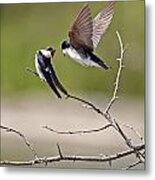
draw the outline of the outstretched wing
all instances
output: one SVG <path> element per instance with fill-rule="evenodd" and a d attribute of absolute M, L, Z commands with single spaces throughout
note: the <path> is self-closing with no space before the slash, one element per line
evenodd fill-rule
<path fill-rule="evenodd" d="M 93 19 L 93 37 L 92 35 L 93 46 L 94 50 L 96 48 L 102 36 L 106 31 L 110 24 L 113 17 L 114 11 L 114 6 L 115 2 L 113 1 L 109 2 L 108 2 L 106 7 Z"/>
<path fill-rule="evenodd" d="M 83 48 L 87 49 L 91 51 L 93 51 L 93 43 L 92 39 L 93 29 L 93 22 L 89 6 L 87 5 L 89 4 L 85 4 L 82 8 L 72 26 L 70 31 L 69 32 L 69 36 L 71 45 L 78 49 Z"/>

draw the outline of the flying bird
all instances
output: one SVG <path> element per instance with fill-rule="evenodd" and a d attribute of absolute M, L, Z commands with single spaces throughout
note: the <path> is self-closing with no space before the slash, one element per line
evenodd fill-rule
<path fill-rule="evenodd" d="M 41 80 L 47 82 L 50 87 L 54 92 L 57 96 L 59 98 L 61 98 L 61 96 L 58 90 L 58 89 L 67 96 L 68 96 L 68 94 L 66 90 L 60 82 L 57 76 L 51 63 L 51 60 L 52 62 L 56 50 L 55 49 L 51 47 L 46 47 L 48 48 L 42 49 L 37 51 L 35 55 L 35 65 L 36 71 Z"/>
<path fill-rule="evenodd" d="M 107 3 L 106 7 L 93 19 L 91 15 L 90 9 L 87 3 L 81 9 L 69 31 L 68 35 L 70 40 L 66 41 L 66 40 L 62 42 L 61 47 L 63 54 L 68 56 L 73 59 L 77 62 L 83 65 L 87 66 L 91 66 L 100 67 L 106 69 L 108 69 L 110 66 L 103 62 L 99 57 L 94 54 L 94 51 L 97 47 L 100 41 L 102 36 L 106 31 L 110 24 L 113 17 L 114 11 L 114 3 L 116 3 L 112 1 Z"/>

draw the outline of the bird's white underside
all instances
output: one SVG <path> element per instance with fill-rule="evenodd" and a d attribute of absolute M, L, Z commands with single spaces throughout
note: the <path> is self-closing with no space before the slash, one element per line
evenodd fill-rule
<path fill-rule="evenodd" d="M 45 79 L 43 74 L 42 73 L 40 69 L 40 64 L 39 66 L 38 60 L 37 53 L 35 56 L 35 65 L 36 71 L 38 74 L 41 80 L 46 81 L 46 79 Z"/>
<path fill-rule="evenodd" d="M 40 50 L 43 55 L 47 58 L 51 58 L 51 52 L 45 49 L 42 49 Z"/>
<path fill-rule="evenodd" d="M 35 67 L 38 74 L 41 80 L 46 81 L 46 79 L 45 79 L 43 74 L 42 73 L 40 69 L 40 66 L 38 62 L 38 57 L 37 56 L 38 50 L 35 56 Z M 45 49 L 42 49 L 40 50 L 43 55 L 47 58 L 51 58 L 52 61 L 52 59 L 51 52 Z"/>
<path fill-rule="evenodd" d="M 67 55 L 72 59 L 76 61 L 78 63 L 85 66 L 90 66 L 101 67 L 99 65 L 91 60 L 89 59 L 91 58 L 84 58 L 80 56 L 80 55 L 74 48 L 70 47 L 71 48 L 67 48 L 63 50 L 63 53 Z"/>

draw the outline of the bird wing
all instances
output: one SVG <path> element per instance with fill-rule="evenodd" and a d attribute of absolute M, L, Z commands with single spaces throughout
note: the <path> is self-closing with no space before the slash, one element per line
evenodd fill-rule
<path fill-rule="evenodd" d="M 70 42 L 72 46 L 78 49 L 83 48 L 84 48 L 88 50 L 93 51 L 93 43 L 92 39 L 93 27 L 93 22 L 89 6 L 87 5 L 89 4 L 85 4 L 81 9 L 81 10 L 77 16 L 76 19 L 73 24 L 69 33 Z"/>
<path fill-rule="evenodd" d="M 91 52 L 89 52 L 89 56 L 91 57 L 90 60 L 91 61 L 95 62 L 97 64 L 101 67 L 105 69 L 106 70 L 110 68 L 111 67 L 104 62 L 98 57 L 94 54 Z"/>
<path fill-rule="evenodd" d="M 53 91 L 54 91 L 58 98 L 61 98 L 61 96 L 56 87 L 55 86 L 55 85 L 52 78 L 51 79 L 51 75 L 50 72 L 46 71 L 43 69 L 42 71 L 45 78 L 47 82 Z"/>
<path fill-rule="evenodd" d="M 59 90 L 65 94 L 66 95 L 68 95 L 67 91 L 60 82 L 59 79 L 58 79 L 56 74 L 52 65 L 50 63 L 51 68 L 50 69 L 51 73 L 50 71 L 51 77 L 53 80 L 55 84 L 59 89 Z"/>
<path fill-rule="evenodd" d="M 106 31 L 110 24 L 114 13 L 114 6 L 115 2 L 113 1 L 109 2 L 108 2 L 106 6 L 93 20 L 93 36 L 92 34 L 93 48 L 95 49 L 97 46 L 102 36 Z"/>
<path fill-rule="evenodd" d="M 55 93 L 59 99 L 60 97 L 61 99 L 61 96 L 56 87 L 54 83 L 52 78 L 51 77 L 51 67 L 50 67 L 48 62 L 47 61 L 51 62 L 50 61 L 50 59 L 49 59 L 45 61 L 42 56 L 38 55 L 39 56 L 41 57 L 38 58 L 38 62 L 40 66 L 40 69 L 42 73 L 48 84 Z"/>

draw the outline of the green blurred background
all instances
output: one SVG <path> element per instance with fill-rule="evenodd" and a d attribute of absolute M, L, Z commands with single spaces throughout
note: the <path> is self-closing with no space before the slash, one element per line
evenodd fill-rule
<path fill-rule="evenodd" d="M 60 49 L 60 43 L 67 38 L 67 32 L 74 19 L 74 18 L 83 4 L 83 2 L 79 3 L 63 3 L 17 4 L 8 4 L 0 5 L 1 29 L 1 90 L 3 96 L 12 96 L 33 93 L 41 93 L 47 91 L 47 86 L 35 77 L 24 70 L 28 66 L 34 69 L 34 55 L 37 49 L 52 45 L 58 50 L 54 59 L 54 65 L 57 73 L 64 86 L 71 92 L 100 93 L 110 95 L 114 80 L 117 68 L 116 58 L 120 55 L 119 46 L 115 31 L 119 30 L 125 45 L 128 44 L 128 49 L 125 55 L 125 69 L 122 78 L 121 91 L 122 95 L 131 96 L 143 97 L 144 93 L 144 1 L 128 1 L 126 2 L 116 2 L 115 14 L 110 27 L 102 39 L 96 51 L 99 56 L 112 66 L 112 70 L 106 71 L 96 68 L 85 68 L 66 57 L 63 56 Z M 105 6 L 106 2 L 89 2 L 89 3 L 93 16 L 95 15 Z"/>

